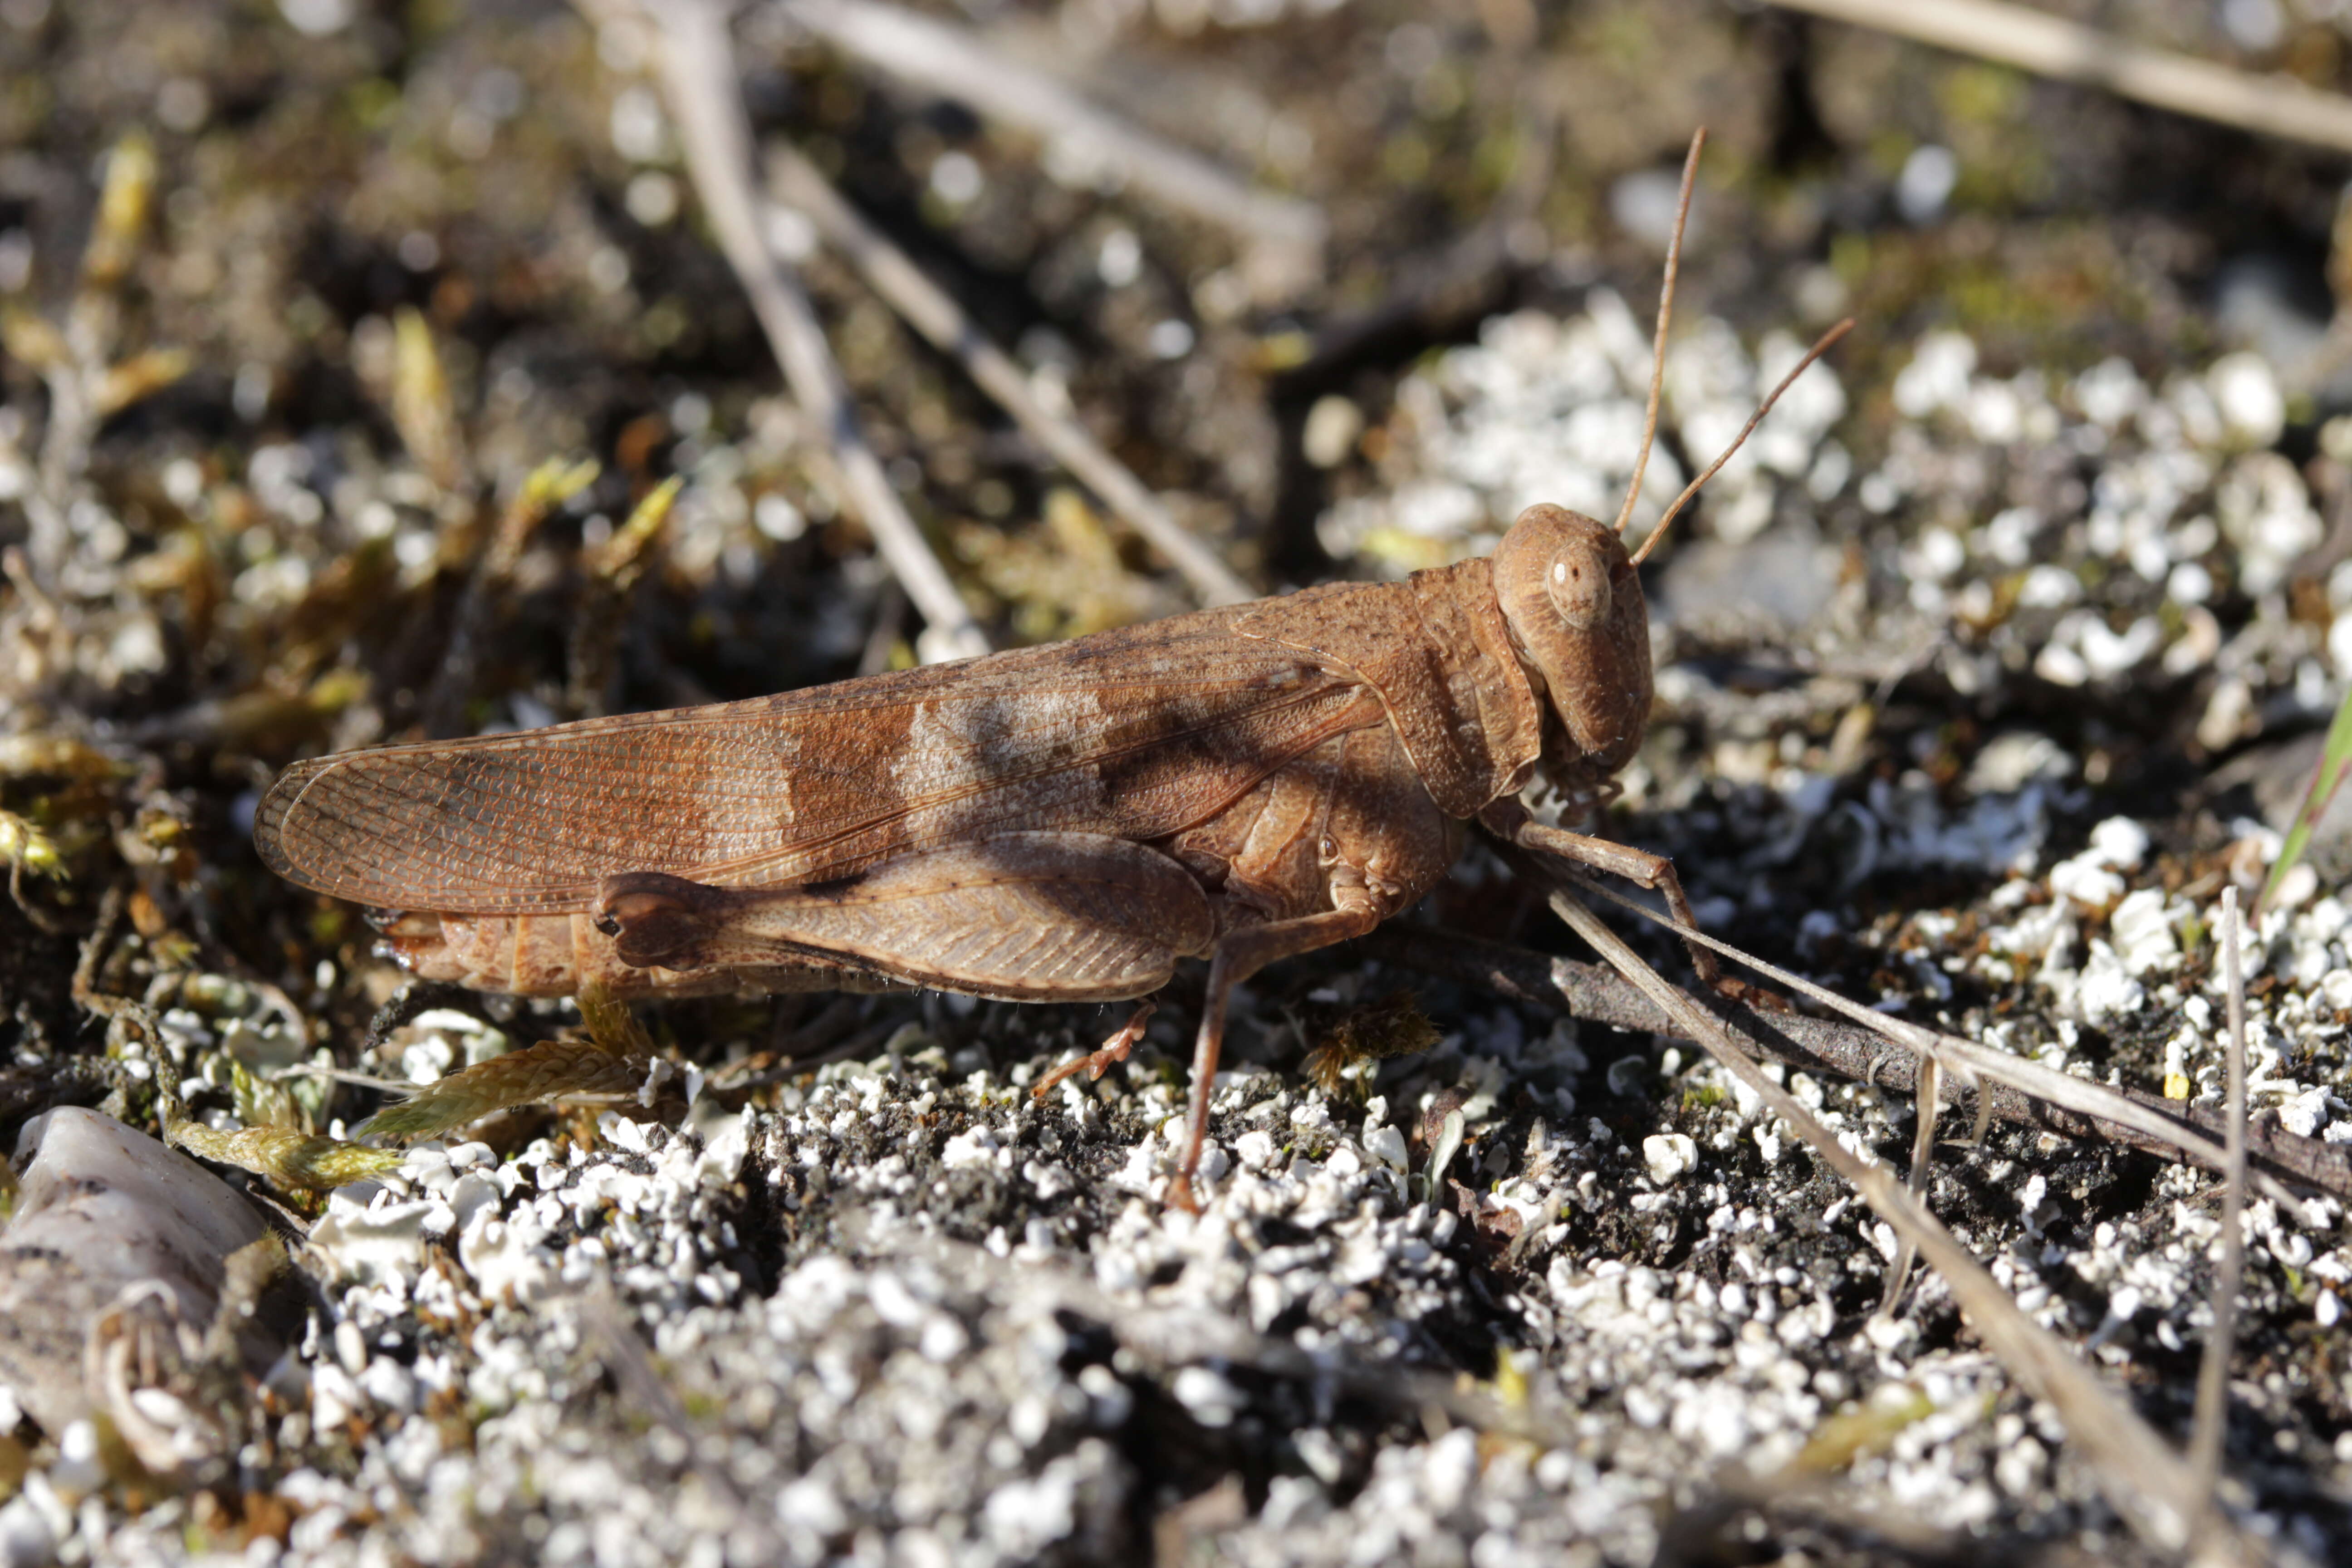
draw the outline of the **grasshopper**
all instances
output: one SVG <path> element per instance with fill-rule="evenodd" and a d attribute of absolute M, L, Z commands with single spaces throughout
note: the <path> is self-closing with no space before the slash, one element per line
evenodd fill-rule
<path fill-rule="evenodd" d="M 1615 526 L 1549 504 L 1521 512 L 1492 555 L 1381 584 L 1338 584 L 1045 646 L 744 701 L 339 754 L 296 763 L 277 779 L 257 814 L 256 847 L 272 871 L 304 888 L 387 910 L 390 946 L 419 975 L 502 993 L 622 997 L 919 986 L 1022 1002 L 1148 999 L 1187 957 L 1210 963 L 1192 1071 L 1187 1141 L 1171 1196 L 1190 1207 L 1232 989 L 1272 962 L 1360 936 L 1423 898 L 1456 859 L 1470 822 L 1519 850 L 1616 873 L 1662 894 L 1678 921 L 1692 915 L 1670 860 L 1534 821 L 1518 798 L 1538 773 L 1584 809 L 1606 801 L 1643 740 L 1654 689 L 1639 565 L 1622 542 L 1654 435 L 1661 379 L 1654 366 L 1641 456 Z M 1100 1049 L 1062 1067 L 1036 1088 L 1123 1059 L 1139 1037 L 1150 1003 Z M 1680 217 L 1665 265 L 1654 358 L 1662 364 L 1681 237 Z M 1642 553 L 1738 446 L 1737 440 L 1663 515 Z M 1830 332 L 1758 409 L 1747 431 L 1851 322 Z M 1685 215 L 1704 133 L 1693 141 L 1680 196 Z M 1702 977 L 1717 977 L 1712 954 L 1693 948 Z"/>

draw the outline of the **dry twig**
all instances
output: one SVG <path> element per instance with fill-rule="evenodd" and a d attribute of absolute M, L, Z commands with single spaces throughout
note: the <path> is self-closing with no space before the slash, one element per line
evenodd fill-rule
<path fill-rule="evenodd" d="M 1679 1032 L 1678 1026 L 1623 978 L 1601 966 L 1525 949 L 1394 922 L 1360 940 L 1360 948 L 1374 957 L 1537 1005 L 1563 1006 L 1573 1016 L 1628 1032 Z M 2186 1145 L 2175 1132 L 2222 1134 L 2222 1118 L 2215 1112 L 2137 1092 L 2088 1085 L 2167 1126 L 2157 1132 L 2112 1120 L 2100 1110 L 2081 1110 L 2044 1099 L 1989 1075 L 1979 1087 L 1982 1108 L 1998 1119 L 2042 1128 L 2070 1137 L 2112 1142 L 2218 1171 L 2226 1169 L 2224 1153 L 2207 1137 Z M 1808 1071 L 1825 1071 L 1898 1094 L 1916 1092 L 1917 1063 L 1909 1050 L 1891 1050 L 1870 1031 L 1833 1020 L 1797 1015 L 1749 1014 L 1740 1023 L 1752 1047 L 1771 1058 Z M 2290 1133 L 2273 1117 L 2248 1129 L 2249 1159 L 2257 1181 L 2287 1182 L 2352 1202 L 2352 1147 Z M 1957 1105 L 1963 1085 L 1946 1083 L 1941 1097 Z"/>
<path fill-rule="evenodd" d="M 1922 1062 L 1933 1060 L 1942 1068 L 2005 1082 L 2039 1100 L 2127 1128 L 2170 1145 L 2192 1162 L 2225 1174 L 2230 1167 L 2225 1149 L 2199 1131 L 2108 1087 L 1957 1037 L 1883 1014 L 1595 884 L 1582 882 L 1586 890 L 1633 911 L 1858 1023 L 1895 1044 Z M 2273 1179 L 2258 1177 L 2266 1196 L 2284 1206 L 2295 1207 L 2295 1197 Z"/>
<path fill-rule="evenodd" d="M 803 156 L 787 146 L 776 146 L 767 154 L 770 188 L 774 200 L 805 216 L 823 238 L 856 267 L 869 285 L 933 346 L 959 361 L 971 379 L 1062 466 L 1088 487 L 1186 578 L 1202 604 L 1212 606 L 1245 601 L 1256 595 L 1208 547 L 1181 525 L 1130 469 L 1095 440 L 1077 421 L 1044 405 L 1014 361 L 983 333 L 951 296 L 931 280 L 887 237 L 872 226 Z"/>
<path fill-rule="evenodd" d="M 963 102 L 982 115 L 1022 127 L 1132 185 L 1139 193 L 1239 235 L 1248 247 L 1242 268 L 1261 301 L 1286 298 L 1321 278 L 1327 222 L 1318 206 L 1253 186 L 1204 157 L 1163 141 L 1093 104 L 1064 81 L 1008 58 L 966 31 L 875 0 L 783 0 L 784 13 L 816 35 L 891 75 Z"/>
<path fill-rule="evenodd" d="M 2195 1506 L 2203 1517 L 2200 1532 L 2210 1531 L 2218 1516 L 2216 1497 L 2227 1423 L 2228 1380 L 2244 1263 L 2242 1223 L 2246 1182 L 2245 1117 L 2245 1006 L 2237 889 L 2225 886 L 2221 900 L 2221 950 L 2227 1000 L 2227 1097 L 2229 1167 L 2224 1189 L 2221 1222 L 2222 1257 L 2212 1285 L 2211 1322 L 2201 1356 L 2189 1454 L 2198 1489 Z"/>
<path fill-rule="evenodd" d="M 1717 1061 L 1756 1094 L 1941 1275 L 1977 1333 L 2026 1392 L 2057 1409 L 2073 1441 L 2091 1464 L 2110 1503 L 2151 1546 L 2170 1553 L 2188 1546 L 2193 1522 L 2191 1467 L 2076 1358 L 2066 1343 L 2029 1320 L 1985 1269 L 1886 1169 L 1849 1151 L 1788 1091 L 1767 1076 L 1724 1024 L 1667 982 L 1573 896 L 1560 891 L 1550 900 L 1555 911 Z M 2208 1527 L 2203 1544 L 2221 1561 L 2263 1561 L 2259 1544 L 2218 1519 Z"/>
<path fill-rule="evenodd" d="M 2132 42 L 2102 30 L 2000 0 L 1773 0 L 1782 6 L 1898 35 L 1950 50 L 1994 60 L 2062 81 L 2099 88 L 2151 106 L 2255 132 L 2352 153 L 2352 99 L 2315 89 L 2283 74 L 2257 75 L 2178 52 Z"/>
<path fill-rule="evenodd" d="M 839 462 L 850 499 L 888 564 L 928 624 L 917 645 L 927 660 L 967 657 L 988 652 L 986 639 L 912 518 L 907 512 L 856 421 L 848 388 L 798 277 L 772 252 L 762 237 L 752 179 L 751 127 L 740 97 L 723 0 L 678 0 L 644 10 L 657 27 L 659 72 L 698 194 L 717 239 L 748 295 L 801 406 L 828 440 Z"/>

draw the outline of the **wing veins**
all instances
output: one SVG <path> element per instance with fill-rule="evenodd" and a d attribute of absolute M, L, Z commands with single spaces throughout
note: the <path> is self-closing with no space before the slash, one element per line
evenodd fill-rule
<path fill-rule="evenodd" d="M 611 725 L 554 738 L 516 733 L 454 746 L 427 743 L 341 760 L 304 775 L 289 799 L 266 814 L 265 855 L 319 890 L 399 907 L 472 913 L 554 912 L 592 888 L 600 872 L 588 866 L 561 883 L 547 879 L 565 859 L 602 861 L 610 852 L 569 837 L 562 825 L 585 802 L 637 804 L 658 794 L 674 769 L 624 743 L 616 755 L 598 755 L 621 734 L 661 727 L 657 718 L 630 715 Z M 1286 658 L 1281 666 L 1223 683 L 1102 671 L 1088 681 L 898 693 L 860 702 L 773 705 L 698 721 L 707 734 L 807 721 L 820 713 L 949 703 L 980 713 L 987 703 L 1027 693 L 1167 690 L 1213 709 L 1186 722 L 924 795 L 751 854 L 688 864 L 680 871 L 708 880 L 741 876 L 781 860 L 810 858 L 908 816 L 1021 789 L 1076 769 L 1110 764 L 1326 701 L 1360 682 L 1306 659 Z M 768 782 L 775 770 L 730 759 L 750 748 L 710 746 L 698 777 Z M 562 762 L 544 769 L 492 767 L 484 778 L 465 777 L 467 754 L 501 755 L 531 750 Z M 461 817 L 475 832 L 464 839 L 402 846 L 396 836 L 445 816 Z M 1278 737 L 1285 757 L 1350 727 L 1341 709 L 1307 734 Z M 784 805 L 782 792 L 726 791 L 750 799 L 737 820 Z M 485 858 L 511 876 L 484 886 Z M 406 767 L 404 752 L 431 759 L 425 768 Z M 779 811 L 775 826 L 789 836 L 795 826 Z M 842 774 L 853 784 L 870 762 Z"/>

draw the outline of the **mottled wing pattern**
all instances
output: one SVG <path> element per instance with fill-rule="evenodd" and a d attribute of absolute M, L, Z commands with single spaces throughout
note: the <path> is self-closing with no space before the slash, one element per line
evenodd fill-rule
<path fill-rule="evenodd" d="M 731 887 L 790 884 L 849 873 L 891 855 L 997 831 L 1074 831 L 1141 841 L 1166 837 L 1213 814 L 1272 771 L 1333 735 L 1382 721 L 1381 704 L 1352 679 L 1281 646 L 1232 635 L 1233 612 L 1210 612 L 1057 645 L 709 708 L 591 721 L 541 731 L 341 754 L 298 763 L 278 778 L 257 814 L 256 846 L 271 870 L 306 888 L 376 906 L 478 915 L 551 913 L 588 908 L 602 877 L 649 869 Z"/>

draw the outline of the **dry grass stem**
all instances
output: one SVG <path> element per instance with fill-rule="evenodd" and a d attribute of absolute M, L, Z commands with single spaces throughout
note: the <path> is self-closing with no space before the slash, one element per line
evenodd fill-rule
<path fill-rule="evenodd" d="M 1201 603 L 1210 606 L 1245 601 L 1257 596 L 1211 549 L 1183 526 L 1129 468 L 1100 445 L 1075 418 L 1045 405 L 1016 363 L 982 331 L 954 299 L 922 272 L 899 248 L 865 219 L 803 155 L 780 144 L 767 153 L 768 180 L 773 199 L 804 216 L 821 237 L 854 265 L 870 286 L 934 347 L 956 359 L 973 381 L 1056 461 L 1092 490 L 1188 581 Z"/>
<path fill-rule="evenodd" d="M 1320 209 L 1309 203 L 1259 189 L 1199 153 L 1180 148 L 1097 106 L 1061 79 L 1013 60 L 966 31 L 875 0 L 782 0 L 785 12 L 814 33 L 894 77 L 963 102 L 984 117 L 1018 126 L 1129 184 L 1138 194 L 1239 235 L 1248 246 L 1243 266 L 1259 300 L 1269 302 L 1291 296 L 1321 278 L 1328 223 Z"/>
<path fill-rule="evenodd" d="M 2221 1256 L 2212 1285 L 2211 1322 L 2201 1354 L 2189 1453 L 2198 1488 L 2197 1504 L 2205 1520 L 2200 1530 L 2210 1532 L 2218 1513 L 2217 1497 L 2228 1415 L 2228 1383 L 2244 1266 L 2243 1217 L 2246 1186 L 2245 994 L 2242 964 L 2240 917 L 2236 888 L 2224 887 L 2221 902 L 2221 953 L 2227 1000 L 2227 1067 L 2228 1162 L 2221 1217 Z"/>
<path fill-rule="evenodd" d="M 2113 1089 L 1953 1036 L 1878 1012 L 1600 886 L 1579 879 L 1582 889 L 1618 904 L 1844 1016 L 1900 1046 L 1922 1060 L 1937 1058 L 1944 1068 L 1978 1074 L 2081 1114 L 2123 1126 L 2176 1148 L 2194 1163 L 2223 1174 L 2231 1169 L 2227 1149 L 2159 1111 L 2143 1106 Z M 2272 1201 L 2299 1214 L 2301 1202 L 2278 1181 L 2259 1172 L 2250 1177 Z"/>
<path fill-rule="evenodd" d="M 1382 960 L 1533 1005 L 1562 1007 L 1572 1016 L 1630 1031 L 1670 1030 L 1674 1026 L 1633 985 L 1604 966 L 1394 921 L 1360 941 L 1365 952 Z M 2163 1101 L 2150 1093 L 2110 1090 L 2166 1124 L 2154 1133 L 2036 1097 L 1990 1075 L 1979 1079 L 1978 1123 L 1971 1142 L 1996 1119 L 2141 1150 L 2176 1163 L 2206 1165 L 2201 1150 L 2221 1146 L 2208 1139 L 2185 1148 L 2177 1132 L 2209 1128 L 2214 1139 L 2227 1137 L 2221 1110 Z M 1907 1048 L 1889 1051 L 1875 1030 L 1801 1014 L 1753 1015 L 1745 1023 L 1751 1040 L 1765 1056 L 1801 1068 L 1872 1083 L 1893 1093 L 1910 1093 L 1916 1086 L 1917 1060 Z M 2248 1127 L 2249 1158 L 2255 1178 L 2291 1183 L 2342 1201 L 2352 1201 L 2352 1160 L 2346 1146 L 2291 1132 L 2273 1119 Z M 1966 1086 L 1961 1082 L 1943 1088 L 1948 1097 Z"/>
<path fill-rule="evenodd" d="M 2103 30 L 1998 0 L 1773 0 L 1781 6 L 1897 35 L 1944 48 L 2008 64 L 2051 79 L 2103 89 L 2155 107 L 2251 132 L 2352 152 L 2352 100 L 2310 87 L 2284 74 L 2254 74 L 2171 50 L 2135 43 Z"/>
<path fill-rule="evenodd" d="M 1933 1058 L 1921 1059 L 1915 1087 L 1916 1130 L 1906 1181 L 1907 1189 L 1923 1206 L 1927 1205 L 1937 1123 L 1940 1108 L 1938 1065 Z M 1895 1313 L 1916 1257 L 1916 1247 L 1907 1237 L 1901 1241 L 1897 1256 L 1889 1270 L 1878 1312 L 1888 1317 Z"/>
<path fill-rule="evenodd" d="M 1550 900 L 1554 910 L 1782 1120 L 1942 1276 L 1979 1336 L 2028 1394 L 2054 1406 L 2116 1511 L 2152 1546 L 2169 1554 L 2186 1547 L 2194 1518 L 2183 1500 L 2192 1497 L 2190 1466 L 2076 1358 L 2066 1343 L 2028 1319 L 1986 1270 L 1887 1170 L 1849 1151 L 1790 1093 L 1769 1079 L 1720 1021 L 1664 979 L 1572 895 L 1560 891 Z M 2247 1563 L 2265 1560 L 2258 1543 L 2221 1523 L 2205 1538 L 2210 1550 Z"/>
<path fill-rule="evenodd" d="M 987 653 L 988 642 L 915 521 L 909 516 L 857 422 L 847 385 L 799 279 L 770 249 L 762 237 L 753 184 L 751 131 L 740 97 L 724 7 L 707 0 L 680 0 L 646 12 L 657 26 L 660 77 L 696 188 L 715 237 L 747 293 L 801 408 L 824 437 L 840 467 L 848 498 L 927 626 L 917 649 L 928 662 Z"/>

